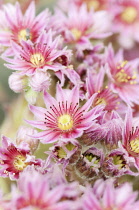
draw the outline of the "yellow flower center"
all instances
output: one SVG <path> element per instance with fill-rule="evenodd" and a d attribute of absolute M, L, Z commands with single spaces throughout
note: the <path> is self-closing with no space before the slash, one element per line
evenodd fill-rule
<path fill-rule="evenodd" d="M 72 34 L 76 40 L 79 40 L 82 34 L 82 33 L 79 29 L 75 28 L 72 28 L 71 31 Z"/>
<path fill-rule="evenodd" d="M 136 8 L 129 6 L 130 7 L 126 7 L 122 13 L 121 16 L 122 20 L 130 24 L 131 23 L 132 23 L 136 20 L 137 16 L 137 12 Z"/>
<path fill-rule="evenodd" d="M 19 155 L 15 157 L 13 164 L 16 170 L 22 171 L 28 164 L 29 163 L 25 163 L 26 158 L 22 155 Z"/>
<path fill-rule="evenodd" d="M 135 138 L 137 139 L 132 140 L 130 143 L 131 148 L 133 152 L 138 153 L 139 153 L 139 138 Z"/>
<path fill-rule="evenodd" d="M 72 117 L 68 114 L 63 114 L 65 115 L 61 115 L 58 119 L 58 127 L 62 130 L 67 131 L 72 129 L 73 127 L 73 121 Z"/>
<path fill-rule="evenodd" d="M 115 77 L 116 77 L 117 82 L 121 83 L 125 82 L 126 84 L 130 78 L 131 77 L 127 77 L 129 76 L 124 72 L 124 69 L 123 69 L 117 73 Z"/>
<path fill-rule="evenodd" d="M 45 64 L 44 63 L 45 60 L 41 53 L 36 53 L 32 55 L 31 54 L 30 60 L 32 64 L 36 67 L 40 67 Z"/>
<path fill-rule="evenodd" d="M 32 38 L 32 36 L 29 29 L 27 28 L 28 29 L 23 29 L 19 31 L 18 36 L 18 40 L 21 41 L 22 40 L 26 41 Z"/>
<path fill-rule="evenodd" d="M 117 68 L 119 71 L 115 76 L 116 81 L 119 83 L 125 83 L 129 82 L 132 86 L 132 84 L 136 84 L 136 80 L 135 82 L 136 76 L 136 71 L 135 73 L 134 71 L 132 76 L 130 76 L 126 73 L 124 68 L 127 63 L 127 61 L 123 61 L 122 63 L 121 61 L 121 64 L 117 66 Z"/>
<path fill-rule="evenodd" d="M 107 103 L 105 99 L 103 98 L 97 98 L 95 104 L 95 106 L 102 104 L 107 105 Z"/>
<path fill-rule="evenodd" d="M 89 9 L 94 8 L 94 10 L 98 10 L 100 6 L 100 2 L 97 0 L 84 0 L 87 5 L 88 10 L 91 10 Z"/>

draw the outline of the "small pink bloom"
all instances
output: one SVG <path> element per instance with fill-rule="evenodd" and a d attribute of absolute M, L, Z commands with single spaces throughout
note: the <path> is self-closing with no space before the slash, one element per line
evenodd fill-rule
<path fill-rule="evenodd" d="M 40 165 L 39 160 L 35 160 L 34 158 L 35 157 L 30 155 L 30 151 L 28 149 L 24 148 L 25 149 L 21 148 L 24 146 L 18 147 L 12 143 L 10 141 L 7 137 L 3 136 L 2 139 L 2 146 L 0 149 L 0 163 L 1 167 L 0 171 L 0 175 L 4 177 L 10 177 L 11 179 L 15 179 L 19 177 L 19 175 L 24 169 L 25 168 L 29 165 Z"/>
<path fill-rule="evenodd" d="M 76 200 L 79 193 L 77 188 L 77 184 L 75 183 L 67 184 L 69 183 L 59 183 L 59 185 L 54 185 L 54 184 L 50 178 L 49 175 L 43 175 L 32 168 L 27 168 L 27 170 L 21 174 L 18 183 L 18 192 L 13 192 L 13 196 L 12 203 L 14 207 L 15 205 L 15 210 L 26 209 L 35 209 L 33 208 L 39 209 L 46 210 L 44 209 L 59 210 L 69 210 L 74 208 L 76 204 Z M 37 186 L 37 191 L 36 189 Z"/>
<path fill-rule="evenodd" d="M 123 144 L 124 146 L 127 150 L 131 156 L 138 157 L 139 155 L 138 142 L 139 144 L 139 130 L 138 126 L 135 126 L 133 122 L 132 111 L 130 107 L 129 107 L 127 111 L 125 121 L 123 133 Z"/>
<path fill-rule="evenodd" d="M 86 82 L 87 90 L 88 97 L 91 97 L 94 93 L 98 93 L 92 105 L 95 106 L 101 104 L 103 104 L 105 107 L 105 111 L 106 109 L 109 113 L 110 112 L 114 110 L 118 110 L 119 111 L 121 107 L 119 105 L 121 101 L 121 100 L 118 96 L 118 95 L 111 91 L 111 89 L 107 86 L 104 87 L 104 83 L 105 69 L 101 67 L 101 68 L 98 74 L 91 74 L 90 72 L 88 73 Z"/>
<path fill-rule="evenodd" d="M 135 41 L 139 42 L 139 26 L 138 28 L 139 22 L 139 7 L 138 0 L 123 0 L 119 1 L 115 0 L 109 5 L 109 13 L 112 17 L 112 31 L 116 33 L 119 33 L 119 38 L 118 38 L 121 45 L 122 46 L 128 49 L 133 47 Z"/>
<path fill-rule="evenodd" d="M 96 181 L 93 187 L 94 188 L 87 187 L 85 193 L 82 198 L 82 206 L 84 210 L 100 210 L 104 209 L 115 210 L 113 209 L 131 210 L 133 209 L 138 210 L 139 208 L 139 203 L 137 200 L 136 202 L 137 196 L 137 192 L 133 192 L 131 185 L 128 183 L 126 183 L 116 188 L 114 185 L 114 181 L 110 179 L 106 180 L 108 181 L 98 180 Z"/>
<path fill-rule="evenodd" d="M 130 61 L 126 61 L 123 56 L 123 52 L 121 49 L 115 56 L 114 51 L 111 45 L 109 45 L 106 51 L 106 62 L 108 63 L 107 72 L 108 76 L 110 80 L 110 86 L 112 90 L 118 94 L 120 98 L 126 102 L 127 104 L 132 105 L 133 102 L 139 104 L 139 100 L 138 93 L 139 83 L 138 70 L 139 60 L 137 59 Z"/>
<path fill-rule="evenodd" d="M 123 138 L 122 136 L 123 142 L 122 141 L 123 145 L 123 146 L 126 151 L 127 151 L 128 155 L 128 156 L 133 158 L 133 163 L 135 167 L 139 170 L 139 130 L 138 126 L 139 122 L 137 119 L 137 122 L 134 122 L 132 115 L 132 111 L 130 107 L 128 107 L 125 119 L 123 133 Z"/>
<path fill-rule="evenodd" d="M 61 81 L 61 82 L 63 86 L 64 80 L 64 75 L 66 75 L 73 84 L 75 84 L 79 83 L 79 76 L 70 64 L 71 51 L 66 48 L 61 49 L 61 42 L 60 37 L 56 37 L 54 41 L 53 40 L 53 34 L 51 30 L 49 30 L 47 34 L 44 30 L 41 34 L 37 39 L 36 43 L 32 43 L 31 41 L 23 41 L 21 42 L 21 46 L 17 44 L 14 42 L 12 42 L 12 48 L 15 54 L 15 56 L 13 59 L 8 57 L 4 55 L 1 57 L 6 61 L 10 63 L 11 64 L 6 64 L 4 65 L 13 70 L 18 70 L 21 75 L 33 76 L 37 71 L 41 72 L 45 72 L 48 70 L 54 70 L 56 75 Z M 31 86 L 33 87 L 36 85 L 31 82 Z M 41 87 L 37 87 L 36 90 L 42 89 Z M 48 86 L 48 84 L 46 81 L 45 85 Z M 36 77 L 37 76 L 32 77 L 35 79 Z"/>
<path fill-rule="evenodd" d="M 123 120 L 122 119 L 118 114 L 116 111 L 115 111 L 111 112 L 111 113 L 109 117 L 109 121 L 108 119 L 104 124 L 101 125 L 102 129 L 102 133 L 104 133 L 104 139 L 103 139 L 107 147 L 112 149 L 113 148 L 117 148 L 118 144 L 118 141 L 121 141 L 122 137 Z"/>
<path fill-rule="evenodd" d="M 65 42 L 70 43 L 75 43 L 80 45 L 84 45 L 89 44 L 91 39 L 99 39 L 104 38 L 112 34 L 108 32 L 109 28 L 109 18 L 106 12 L 104 11 L 97 12 L 89 11 L 87 10 L 86 5 L 83 4 L 80 8 L 79 8 L 72 4 L 71 5 L 69 4 L 67 15 L 58 10 L 55 16 L 56 27 L 60 26 L 59 27 L 58 30 L 63 36 L 65 40 Z M 102 19 L 104 20 L 102 23 Z M 56 18 L 59 17 L 58 19 Z"/>
<path fill-rule="evenodd" d="M 107 4 L 111 3 L 108 1 L 110 0 L 71 0 L 63 1 L 65 0 L 60 0 L 59 2 L 59 6 L 63 9 L 67 11 L 69 7 L 69 4 L 73 4 L 80 8 L 83 4 L 86 4 L 88 10 L 92 10 L 92 9 L 96 11 L 101 10 L 106 10 L 107 8 Z"/>
<path fill-rule="evenodd" d="M 33 126 L 42 130 L 45 130 L 33 136 L 36 138 L 40 138 L 42 142 L 47 143 L 53 142 L 58 140 L 60 138 L 70 139 L 71 138 L 76 138 L 82 135 L 84 130 L 85 130 L 91 126 L 93 122 L 100 114 L 102 107 L 98 106 L 95 108 L 88 111 L 90 108 L 95 96 L 93 95 L 80 109 L 79 106 L 79 90 L 77 86 L 75 87 L 71 90 L 62 90 L 62 88 L 58 85 L 57 84 L 56 95 L 56 99 L 54 99 L 51 95 L 46 92 L 45 91 L 44 98 L 45 104 L 47 108 L 47 109 L 39 107 L 31 106 L 30 105 L 30 109 L 39 120 L 40 121 L 26 121 Z"/>
<path fill-rule="evenodd" d="M 108 130 L 104 130 L 102 125 L 97 123 L 94 123 L 90 128 L 86 130 L 82 136 L 77 139 L 81 142 L 81 144 L 88 146 L 95 144 L 98 142 L 103 141 L 105 138 L 107 131 Z"/>
<path fill-rule="evenodd" d="M 67 53 L 66 49 L 59 50 L 58 47 L 60 39 L 60 37 L 55 38 L 54 42 L 52 39 L 53 35 L 51 30 L 47 33 L 44 31 L 38 38 L 35 44 L 30 41 L 22 41 L 20 46 L 14 42 L 12 42 L 12 48 L 15 54 L 15 58 L 13 59 L 3 56 L 3 59 L 12 64 L 6 64 L 7 67 L 14 70 L 18 70 L 23 74 L 30 75 L 34 74 L 36 70 L 40 70 L 45 72 L 46 70 L 50 69 L 56 71 L 60 70 L 63 66 L 63 62 L 62 57 L 64 60 L 64 62 L 68 63 Z"/>
<path fill-rule="evenodd" d="M 99 142 L 103 144 L 104 143 L 107 148 L 110 149 L 114 149 L 118 147 L 118 141 L 121 141 L 122 137 L 122 135 L 123 121 L 119 115 L 116 111 L 112 111 L 111 113 L 103 112 L 99 118 L 98 116 L 98 121 L 99 122 L 95 123 L 84 132 L 83 136 L 80 137 L 80 140 L 83 145 L 92 145 L 95 143 L 99 143 Z"/>
<path fill-rule="evenodd" d="M 46 26 L 50 15 L 47 9 L 39 14 L 39 15 L 35 17 L 35 3 L 36 2 L 32 1 L 23 16 L 20 6 L 18 2 L 16 2 L 15 6 L 11 4 L 8 4 L 3 6 L 1 11 L 2 15 L 3 18 L 0 21 L 0 25 L 2 26 L 2 30 L 0 32 L 0 42 L 2 45 L 10 47 L 11 46 L 10 41 L 11 43 L 11 40 L 16 42 L 17 43 L 21 43 L 22 40 L 30 40 L 33 42 L 35 42 L 41 32 Z M 10 52 L 11 48 L 10 50 L 7 52 Z M 3 22 L 4 19 L 4 24 Z"/>

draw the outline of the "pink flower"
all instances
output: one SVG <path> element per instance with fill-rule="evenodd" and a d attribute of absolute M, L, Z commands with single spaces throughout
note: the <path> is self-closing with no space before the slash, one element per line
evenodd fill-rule
<path fill-rule="evenodd" d="M 87 4 L 86 5 L 88 9 L 89 10 L 94 9 L 95 11 L 98 10 L 106 10 L 107 6 L 106 8 L 107 4 L 109 4 L 109 0 L 71 0 L 63 1 L 65 0 L 60 0 L 59 2 L 59 6 L 63 8 L 61 9 L 68 10 L 68 8 L 69 4 L 73 4 L 77 6 L 77 7 L 81 7 L 83 4 Z"/>
<path fill-rule="evenodd" d="M 114 112 L 113 110 L 109 116 L 109 118 L 105 123 L 101 125 L 102 129 L 102 133 L 104 133 L 104 141 L 107 147 L 112 149 L 117 148 L 118 144 L 118 141 L 121 141 L 122 137 L 123 120 L 122 119 L 115 110 Z"/>
<path fill-rule="evenodd" d="M 3 10 L 1 11 L 2 15 L 3 18 L 0 20 L 0 24 L 2 28 L 2 30 L 0 32 L 0 42 L 2 45 L 10 47 L 12 45 L 10 44 L 11 40 L 16 42 L 17 43 L 21 43 L 22 40 L 30 40 L 33 42 L 35 42 L 41 32 L 46 26 L 50 15 L 47 9 L 40 13 L 39 15 L 35 17 L 35 4 L 33 0 L 23 16 L 20 6 L 18 2 L 17 1 L 14 7 L 12 4 L 8 4 L 3 6 Z M 9 52 L 8 50 L 8 54 L 11 55 L 11 48 Z M 4 19 L 4 24 L 3 22 Z"/>
<path fill-rule="evenodd" d="M 108 181 L 98 180 L 95 183 L 95 184 L 92 189 L 88 187 L 86 190 L 84 195 L 83 198 L 82 208 L 85 210 L 98 210 L 107 209 L 111 210 L 114 209 L 131 210 L 133 209 L 138 210 L 139 208 L 139 203 L 137 200 L 136 202 L 137 196 L 137 192 L 133 192 L 131 185 L 128 183 L 126 183 L 116 188 L 114 186 L 114 182 L 110 179 L 106 180 Z"/>
<path fill-rule="evenodd" d="M 57 84 L 56 95 L 56 99 L 54 99 L 51 95 L 46 92 L 45 91 L 44 97 L 44 101 L 47 108 L 47 109 L 39 107 L 31 106 L 30 105 L 30 109 L 39 120 L 40 121 L 26 121 L 31 125 L 44 131 L 41 132 L 33 136 L 36 138 L 40 138 L 43 143 L 48 143 L 56 141 L 60 138 L 64 138 L 67 139 L 72 138 L 76 138 L 82 135 L 84 130 L 85 130 L 91 126 L 93 122 L 100 113 L 102 109 L 103 108 L 99 106 L 89 111 L 88 111 L 93 101 L 95 96 L 93 95 L 80 109 L 79 106 L 79 90 L 77 86 L 76 86 L 71 90 L 62 90 L 62 88 L 58 85 Z"/>
<path fill-rule="evenodd" d="M 69 210 L 75 207 L 76 202 L 75 200 L 79 193 L 78 194 L 77 184 L 73 183 L 69 184 L 65 183 L 61 183 L 58 185 L 50 185 L 53 184 L 49 179 L 49 175 L 43 175 L 32 168 L 27 168 L 27 170 L 21 174 L 18 183 L 18 192 L 13 192 L 12 204 L 15 208 L 15 210 L 24 209 L 31 209 L 35 208 L 45 210 L 45 209 L 58 210 Z M 37 191 L 36 189 L 37 186 Z"/>
<path fill-rule="evenodd" d="M 73 67 L 69 65 L 71 55 L 71 51 L 66 49 L 66 47 L 62 49 L 61 48 L 61 42 L 60 37 L 56 37 L 54 41 L 52 40 L 53 38 L 53 34 L 51 30 L 49 30 L 47 34 L 44 30 L 41 34 L 37 39 L 36 43 L 32 43 L 31 41 L 22 41 L 20 46 L 14 42 L 12 42 L 12 48 L 15 54 L 15 55 L 14 59 L 8 57 L 4 55 L 1 57 L 6 61 L 10 63 L 11 64 L 6 64 L 4 65 L 11 69 L 20 71 L 21 76 L 22 75 L 33 76 L 37 71 L 37 70 L 45 72 L 50 69 L 55 71 L 56 76 L 60 79 L 62 84 L 64 83 L 64 75 L 66 75 L 69 79 L 69 80 L 75 84 L 79 83 L 79 76 L 73 68 Z M 37 91 L 42 90 L 41 86 L 36 88 Z M 48 86 L 48 82 L 45 82 L 44 86 Z M 31 83 L 31 86 L 33 87 L 36 85 Z"/>
<path fill-rule="evenodd" d="M 112 17 L 112 23 L 113 21 L 112 28 L 113 32 L 118 33 L 119 33 L 119 41 L 121 45 L 122 46 L 126 48 L 132 48 L 135 42 L 135 41 L 139 42 L 139 27 L 138 29 L 139 21 L 139 5 L 137 0 L 122 0 L 120 1 L 114 0 L 112 4 L 109 5 L 109 13 Z"/>
<path fill-rule="evenodd" d="M 121 141 L 122 137 L 123 120 L 121 118 L 116 111 L 113 111 L 109 113 L 105 112 L 98 117 L 98 121 L 99 122 L 95 123 L 84 132 L 83 136 L 80 137 L 80 140 L 82 144 L 87 146 L 92 145 L 99 142 L 103 144 L 109 149 L 114 149 L 118 147 L 118 141 Z"/>
<path fill-rule="evenodd" d="M 107 132 L 108 131 L 103 129 L 103 125 L 96 123 L 95 122 L 92 126 L 85 131 L 84 130 L 84 134 L 80 137 L 78 139 L 81 143 L 82 144 L 86 146 L 90 146 L 91 145 L 96 144 L 96 143 L 104 140 Z"/>
<path fill-rule="evenodd" d="M 108 16 L 105 11 L 95 12 L 91 11 L 87 11 L 86 5 L 83 5 L 79 8 L 72 4 L 70 5 L 69 3 L 68 11 L 67 15 L 58 10 L 55 16 L 56 27 L 57 27 L 59 32 L 64 36 L 65 42 L 70 43 L 74 43 L 82 45 L 90 44 L 90 40 L 93 39 L 99 39 L 104 38 L 110 35 L 110 33 L 108 33 L 109 27 L 109 20 Z M 101 22 L 103 18 L 104 22 Z"/>
<path fill-rule="evenodd" d="M 2 146 L 0 149 L 0 166 L 1 164 L 0 175 L 3 177 L 9 177 L 12 179 L 18 178 L 20 173 L 29 165 L 40 165 L 40 164 L 39 160 L 35 160 L 33 155 L 31 157 L 29 149 L 25 148 L 23 150 L 23 145 L 20 146 L 22 147 L 17 147 L 12 143 L 11 142 L 7 137 L 3 136 L 2 139 Z"/>
<path fill-rule="evenodd" d="M 94 101 L 93 106 L 100 105 L 98 104 L 103 104 L 105 106 L 105 110 L 108 110 L 106 111 L 111 112 L 113 110 L 120 110 L 121 106 L 120 108 L 119 105 L 121 101 L 117 94 L 113 93 L 109 87 L 108 86 L 102 87 L 104 86 L 104 82 L 105 70 L 102 66 L 98 74 L 92 74 L 89 72 L 87 76 L 86 82 L 87 90 L 88 97 L 91 97 L 94 93 L 98 93 Z"/>
<path fill-rule="evenodd" d="M 123 146 L 124 148 L 127 152 L 129 156 L 129 157 L 133 157 L 134 161 L 134 163 L 133 161 L 135 167 L 139 170 L 139 132 L 138 123 L 139 123 L 138 119 L 136 123 L 133 121 L 132 112 L 131 108 L 129 107 L 126 114 L 124 127 L 123 132 Z"/>
<path fill-rule="evenodd" d="M 109 45 L 106 51 L 106 60 L 108 63 L 107 73 L 110 80 L 110 85 L 111 89 L 119 95 L 121 99 L 125 101 L 127 104 L 132 105 L 133 102 L 139 104 L 138 90 L 139 86 L 139 79 L 137 71 L 138 69 L 139 60 L 137 59 L 130 61 L 126 61 L 123 56 L 123 51 L 121 50 L 115 55 L 111 45 Z"/>
<path fill-rule="evenodd" d="M 55 71 L 57 71 L 61 69 L 63 65 L 61 63 L 63 62 L 62 58 L 64 57 L 65 61 L 64 62 L 68 61 L 67 60 L 66 52 L 67 53 L 65 49 L 61 50 L 58 49 L 59 41 L 60 41 L 60 37 L 55 38 L 54 42 L 52 39 L 52 32 L 50 29 L 48 33 L 43 32 L 38 38 L 35 44 L 29 41 L 22 41 L 21 44 L 23 46 L 20 46 L 14 42 L 12 42 L 12 48 L 15 54 L 15 59 L 11 59 L 4 56 L 2 58 L 12 64 L 6 64 L 7 67 L 14 70 L 19 70 L 24 76 L 24 74 L 31 75 L 38 69 L 42 71 L 47 71 L 45 70 L 51 69 Z"/>

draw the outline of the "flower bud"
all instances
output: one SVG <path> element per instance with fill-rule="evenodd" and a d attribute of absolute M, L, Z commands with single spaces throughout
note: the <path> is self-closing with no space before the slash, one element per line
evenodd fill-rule
<path fill-rule="evenodd" d="M 82 155 L 76 164 L 76 173 L 79 177 L 84 179 L 84 178 L 89 180 L 93 180 L 97 177 L 101 177 L 102 176 L 101 167 L 103 163 L 104 157 L 104 155 L 102 151 L 94 147 L 93 147 L 89 149 L 84 153 Z"/>
<path fill-rule="evenodd" d="M 102 166 L 102 170 L 106 178 L 107 177 L 120 177 L 127 174 L 130 175 L 136 176 L 136 172 L 135 174 L 131 169 L 132 164 L 129 162 L 131 161 L 130 157 L 127 156 L 125 152 L 124 152 L 120 149 L 116 149 L 112 151 L 108 154 L 106 156 L 104 160 L 104 162 Z"/>
<path fill-rule="evenodd" d="M 52 147 L 50 148 L 52 152 L 51 155 L 59 162 L 68 164 L 72 165 L 76 164 L 76 163 L 80 157 L 81 151 L 81 146 L 76 141 L 72 139 L 71 141 L 65 142 L 57 143 Z"/>
<path fill-rule="evenodd" d="M 43 91 L 49 88 L 50 82 L 50 75 L 48 73 L 42 72 L 37 71 L 31 78 L 30 81 L 30 85 L 33 90 L 39 92 Z"/>
<path fill-rule="evenodd" d="M 27 86 L 27 77 L 25 75 L 21 75 L 18 73 L 12 73 L 14 74 L 10 75 L 9 79 L 8 83 L 9 81 L 9 86 L 14 92 L 19 93 L 23 91 Z"/>

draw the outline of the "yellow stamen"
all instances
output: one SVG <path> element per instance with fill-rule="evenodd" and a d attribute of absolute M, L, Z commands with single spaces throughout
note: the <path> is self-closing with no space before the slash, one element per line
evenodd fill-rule
<path fill-rule="evenodd" d="M 18 39 L 19 41 L 23 40 L 26 41 L 32 38 L 32 36 L 29 29 L 23 29 L 19 31 L 18 35 Z"/>
<path fill-rule="evenodd" d="M 58 127 L 62 130 L 67 131 L 72 129 L 73 127 L 73 121 L 72 117 L 68 114 L 65 114 L 61 115 L 58 119 Z"/>
<path fill-rule="evenodd" d="M 25 162 L 26 158 L 22 155 L 19 155 L 15 157 L 13 164 L 15 168 L 16 169 L 20 171 L 21 171 L 29 164 Z"/>
<path fill-rule="evenodd" d="M 105 99 L 103 98 L 97 98 L 95 104 L 95 106 L 102 104 L 107 105 L 107 103 Z"/>
<path fill-rule="evenodd" d="M 122 13 L 121 16 L 122 20 L 130 24 L 131 23 L 132 23 L 136 20 L 137 16 L 137 9 L 134 7 L 128 6 L 130 7 L 126 7 Z"/>
<path fill-rule="evenodd" d="M 121 71 L 118 72 L 115 77 L 116 77 L 117 82 L 121 83 L 126 82 L 128 82 L 128 75 L 121 70 Z"/>
<path fill-rule="evenodd" d="M 42 54 L 38 53 L 34 53 L 36 54 L 31 55 L 30 60 L 32 64 L 36 67 L 42 67 L 40 66 L 44 65 L 44 60 L 45 62 L 44 56 L 43 58 Z"/>
<path fill-rule="evenodd" d="M 131 140 L 130 145 L 133 152 L 138 153 L 139 153 L 139 138 L 135 138 L 137 139 Z"/>
<path fill-rule="evenodd" d="M 72 28 L 71 31 L 72 34 L 76 40 L 79 40 L 82 34 L 82 33 L 79 29 L 75 28 Z"/>
<path fill-rule="evenodd" d="M 129 76 L 126 72 L 124 68 L 125 66 L 128 62 L 129 61 L 124 60 L 126 61 L 123 61 L 119 64 L 118 64 L 117 68 L 119 71 L 115 76 L 116 81 L 120 83 L 125 83 L 129 82 L 129 84 L 135 84 L 136 82 L 137 81 L 132 81 L 136 79 L 136 71 L 135 73 L 134 71 L 132 76 Z"/>
<path fill-rule="evenodd" d="M 123 67 L 129 62 L 125 60 L 123 61 L 122 61 L 120 66 L 123 68 Z"/>

